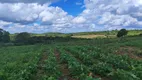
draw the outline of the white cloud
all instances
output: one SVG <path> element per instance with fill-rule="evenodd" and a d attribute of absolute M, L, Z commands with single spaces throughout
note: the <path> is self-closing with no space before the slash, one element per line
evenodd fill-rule
<path fill-rule="evenodd" d="M 32 33 L 30 32 L 35 33 L 41 33 L 48 32 L 50 30 L 49 27 L 50 26 L 45 26 L 36 24 L 32 25 L 24 25 L 16 23 L 14 24 L 13 25 L 6 28 L 4 28 L 12 33 L 26 32 L 29 32 Z"/>
<path fill-rule="evenodd" d="M 73 19 L 73 23 L 75 23 L 80 24 L 85 23 L 86 19 L 83 17 L 77 17 Z"/>
<path fill-rule="evenodd" d="M 28 22 L 30 22 L 36 20 L 38 17 L 39 13 L 43 11 L 46 6 L 44 5 L 42 6 L 35 3 L 31 4 L 18 3 L 14 4 L 4 4 L 0 3 L 0 19 L 7 21 L 15 22 L 19 22 L 23 23 L 23 21 Z"/>
<path fill-rule="evenodd" d="M 50 12 L 46 11 L 42 11 L 44 12 L 41 12 L 39 16 L 41 17 L 43 22 L 50 21 L 54 18 L 54 15 Z"/>
<path fill-rule="evenodd" d="M 2 21 L 0 19 L 0 28 L 4 29 L 8 27 L 9 27 L 10 24 L 12 24 L 12 22 L 8 22 Z"/>
<path fill-rule="evenodd" d="M 49 23 L 47 22 L 56 23 L 56 21 L 60 22 L 60 19 L 63 23 L 63 21 L 67 22 L 65 21 L 69 21 L 68 18 L 72 18 L 72 16 L 67 15 L 67 12 L 63 11 L 61 8 L 57 7 L 49 7 L 49 4 L 40 5 L 36 3 L 28 4 L 21 3 L 9 4 L 1 4 L 0 2 L 0 19 L 6 21 L 17 23 L 25 24 L 26 21 L 28 23 L 26 24 L 32 23 L 37 20 L 41 19 L 44 22 Z"/>
<path fill-rule="evenodd" d="M 63 11 L 61 8 L 57 7 L 49 7 L 49 8 L 45 10 L 39 14 L 39 18 L 41 18 L 44 23 L 48 23 L 57 24 L 61 23 L 59 24 L 64 23 L 66 23 L 71 20 L 69 19 L 72 19 L 72 16 L 68 15 L 67 12 Z"/>
<path fill-rule="evenodd" d="M 0 3 L 37 3 L 42 4 L 54 2 L 59 1 L 57 0 L 0 0 Z"/>
<path fill-rule="evenodd" d="M 136 26 L 140 26 L 140 24 L 142 21 L 141 12 L 142 14 L 142 0 L 84 0 L 84 1 L 86 8 L 81 15 L 88 20 L 90 20 L 87 22 L 95 23 L 97 25 L 102 25 L 97 27 L 101 27 L 100 28 L 104 26 L 104 29 L 112 29 L 127 28 L 132 27 L 137 29 L 138 27 Z M 108 28 L 109 27 L 111 28 Z"/>
<path fill-rule="evenodd" d="M 80 6 L 81 5 L 83 4 L 80 2 L 76 2 L 75 4 Z"/>
<path fill-rule="evenodd" d="M 0 25 L 7 25 L 11 24 L 11 22 L 7 22 L 3 21 L 0 20 Z"/>
<path fill-rule="evenodd" d="M 14 32 L 14 31 L 14 30 L 18 30 L 16 31 L 15 32 L 19 31 L 19 32 L 23 30 L 24 31 L 29 29 L 26 28 L 31 28 L 32 31 L 34 27 L 36 30 L 37 28 L 37 32 L 40 26 L 46 29 L 45 30 L 46 32 L 47 27 L 51 27 L 52 29 L 56 29 L 55 30 L 51 30 L 53 31 L 57 30 L 57 31 L 60 29 L 57 29 L 58 28 L 62 28 L 62 30 L 66 28 L 66 27 L 68 28 L 71 24 L 71 22 L 73 18 L 73 16 L 69 15 L 65 11 L 58 7 L 49 7 L 49 5 L 48 4 L 40 5 L 36 3 L 28 4 L 22 3 L 8 4 L 4 4 L 0 3 L 0 20 L 2 20 L 6 22 L 11 22 L 14 26 L 7 28 L 10 32 Z M 36 21 L 41 21 L 40 24 L 39 23 L 37 27 Z M 34 33 L 36 31 L 35 29 Z M 15 28 L 17 29 L 14 29 Z"/>
<path fill-rule="evenodd" d="M 80 14 L 78 16 L 74 17 L 63 10 L 62 8 L 49 6 L 51 2 L 44 0 L 32 0 L 34 1 L 28 0 L 24 0 L 26 1 L 20 0 L 13 0 L 15 1 L 9 0 L 1 0 L 0 3 L 0 27 L 8 30 L 11 32 L 19 32 L 23 31 L 34 32 L 45 32 L 50 31 L 59 32 L 57 31 L 64 32 L 72 32 L 74 31 L 79 32 L 76 30 L 83 31 L 89 31 L 108 30 L 125 28 L 132 29 L 141 29 L 142 27 L 142 0 L 84 0 L 85 7 L 86 7 L 84 11 Z M 46 3 L 42 5 L 41 5 L 44 1 Z M 77 5 L 81 5 L 80 3 L 76 3 Z M 66 3 L 67 0 L 65 0 Z M 11 25 L 10 27 L 8 26 Z"/>

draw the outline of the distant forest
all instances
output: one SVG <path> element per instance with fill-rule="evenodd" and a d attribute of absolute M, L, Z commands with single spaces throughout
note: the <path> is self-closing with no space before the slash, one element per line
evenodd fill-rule
<path fill-rule="evenodd" d="M 123 33 L 124 35 L 133 36 L 137 36 L 142 35 L 142 30 L 129 30 L 125 32 L 126 33 L 120 32 L 120 34 L 119 31 L 117 30 L 108 31 L 92 32 L 87 32 L 71 33 L 53 33 L 49 32 L 51 33 L 36 34 L 32 33 L 24 32 L 19 33 L 11 34 L 9 32 L 2 29 L 0 29 L 0 44 L 3 43 L 11 43 L 11 45 L 24 45 L 29 44 L 44 43 L 48 43 L 48 44 L 56 42 L 66 42 L 72 40 L 77 40 L 80 38 L 74 38 L 71 36 L 80 35 L 106 35 L 104 36 L 110 35 L 114 35 L 118 37 L 118 34 L 119 32 L 121 38 L 122 35 L 123 37 Z"/>

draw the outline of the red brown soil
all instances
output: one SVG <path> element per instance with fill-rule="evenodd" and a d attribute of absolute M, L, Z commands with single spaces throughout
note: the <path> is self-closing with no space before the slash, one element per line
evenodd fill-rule
<path fill-rule="evenodd" d="M 127 55 L 131 58 L 138 60 L 142 60 L 142 56 L 140 56 L 136 55 L 137 51 L 141 50 L 135 47 L 131 47 L 127 46 L 124 47 L 120 47 L 117 51 L 116 49 L 116 54 L 125 55 Z"/>

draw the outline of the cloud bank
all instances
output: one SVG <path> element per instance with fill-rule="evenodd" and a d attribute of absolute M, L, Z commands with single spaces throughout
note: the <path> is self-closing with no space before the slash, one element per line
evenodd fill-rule
<path fill-rule="evenodd" d="M 98 25 L 104 26 L 104 30 L 105 28 L 107 29 L 111 29 L 109 30 L 113 29 L 126 28 L 130 29 L 131 28 L 142 28 L 141 26 L 142 26 L 141 24 L 142 20 L 142 0 L 84 0 L 84 1 L 86 8 L 81 15 L 86 17 L 88 21 L 89 20 L 93 22 L 92 23 L 94 22 L 97 26 Z"/>
<path fill-rule="evenodd" d="M 0 0 L 0 3 L 35 3 L 42 4 L 54 2 L 59 1 L 57 0 Z"/>
<path fill-rule="evenodd" d="M 58 0 L 10 0 L 0 0 L 0 28 L 6 29 L 12 33 L 19 32 L 25 32 L 23 31 L 39 33 L 50 32 L 71 32 L 90 31 L 109 30 L 119 29 L 123 28 L 130 29 L 142 29 L 142 0 L 84 0 L 84 4 L 85 10 L 77 16 L 74 16 L 70 15 L 60 7 L 54 7 L 49 5 L 53 2 Z"/>

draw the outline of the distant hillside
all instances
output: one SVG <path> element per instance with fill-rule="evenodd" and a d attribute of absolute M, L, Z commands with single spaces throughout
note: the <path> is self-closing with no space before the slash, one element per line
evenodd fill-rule
<path fill-rule="evenodd" d="M 111 31 L 105 31 L 91 32 L 85 32 L 71 33 L 66 33 L 52 32 L 40 34 L 30 33 L 32 37 L 33 36 L 42 36 L 55 37 L 66 37 L 71 36 L 75 37 L 78 36 L 80 38 L 88 36 L 87 37 L 89 36 L 94 38 L 95 37 L 105 37 L 105 35 L 107 35 L 115 37 L 118 31 L 117 30 L 113 30 Z M 128 30 L 128 36 L 139 35 L 141 32 L 142 34 L 142 30 Z M 15 35 L 18 33 L 14 34 L 11 34 L 11 39 L 13 40 Z"/>
<path fill-rule="evenodd" d="M 111 31 L 106 31 L 92 32 L 85 32 L 73 33 L 73 35 L 116 35 L 118 31 L 117 30 L 113 30 Z M 142 30 L 128 30 L 128 35 L 140 35 L 138 34 L 142 33 Z"/>
<path fill-rule="evenodd" d="M 73 33 L 73 35 L 106 35 L 104 34 L 116 35 L 118 31 L 100 31 L 96 32 L 85 32 Z"/>

